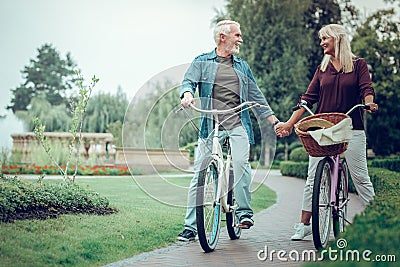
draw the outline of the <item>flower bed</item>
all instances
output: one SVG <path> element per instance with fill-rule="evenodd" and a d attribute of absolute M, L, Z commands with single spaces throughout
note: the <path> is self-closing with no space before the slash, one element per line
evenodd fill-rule
<path fill-rule="evenodd" d="M 39 166 L 33 165 L 26 164 L 22 165 L 2 165 L 2 174 L 13 174 L 17 175 L 24 174 L 37 174 L 56 175 L 60 174 L 58 169 L 54 166 L 44 165 L 46 166 Z M 79 166 L 77 171 L 77 175 L 131 175 L 127 166 Z M 68 171 L 69 174 L 73 174 L 75 170 L 75 167 L 71 167 Z M 65 169 L 65 166 L 60 166 L 64 169 Z"/>

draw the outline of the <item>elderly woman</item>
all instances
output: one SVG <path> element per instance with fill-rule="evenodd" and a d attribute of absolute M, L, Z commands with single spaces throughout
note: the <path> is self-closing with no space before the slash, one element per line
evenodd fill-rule
<path fill-rule="evenodd" d="M 372 109 L 367 112 L 374 112 L 379 108 L 374 102 L 374 91 L 366 62 L 364 59 L 357 57 L 352 53 L 349 38 L 343 26 L 335 24 L 332 24 L 322 27 L 319 32 L 320 44 L 324 52 L 323 60 L 316 70 L 313 78 L 308 87 L 307 91 L 301 96 L 301 100 L 305 100 L 310 107 L 317 102 L 315 113 L 319 113 L 338 112 L 345 113 L 353 106 L 362 102 L 362 101 Z M 353 112 L 350 116 L 352 120 L 353 130 L 353 135 L 348 145 L 348 149 L 344 154 L 349 167 L 350 173 L 361 201 L 364 205 L 374 198 L 374 189 L 368 173 L 366 155 L 366 137 L 363 125 L 363 121 L 362 110 Z M 290 238 L 293 240 L 301 240 L 312 233 L 310 224 L 311 216 L 312 190 L 316 168 L 321 158 L 309 156 L 308 177 L 304 188 L 301 217 L 301 222 L 295 225 L 296 233 Z M 282 137 L 291 133 L 295 124 L 301 117 L 304 113 L 306 109 L 302 108 L 294 112 L 289 120 L 282 124 L 278 124 L 275 129 L 278 136 Z"/>

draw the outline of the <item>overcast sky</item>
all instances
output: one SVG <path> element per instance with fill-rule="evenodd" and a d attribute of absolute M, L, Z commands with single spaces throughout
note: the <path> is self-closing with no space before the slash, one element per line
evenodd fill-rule
<path fill-rule="evenodd" d="M 191 61 L 196 54 L 214 48 L 210 25 L 215 13 L 213 7 L 221 8 L 224 4 L 222 0 L 215 1 L 211 0 L 167 0 L 56 0 L 0 0 L 0 29 L 2 42 L 0 42 L 1 74 L 0 86 L 2 93 L 19 85 L 22 80 L 20 73 L 24 66 L 29 63 L 29 59 L 37 57 L 37 48 L 46 43 L 52 43 L 63 57 L 69 51 L 87 79 L 94 74 L 101 79 L 96 90 L 115 91 L 119 85 L 130 95 L 154 75 L 170 67 Z M 3 97 L 0 101 L 0 107 L 5 105 Z"/>
<path fill-rule="evenodd" d="M 5 112 L 4 107 L 10 103 L 10 89 L 17 87 L 23 81 L 20 72 L 28 63 L 30 59 L 36 58 L 38 48 L 47 42 L 53 44 L 63 57 L 69 51 L 86 78 L 90 79 L 94 74 L 101 79 L 95 91 L 115 92 L 119 85 L 132 98 L 134 93 L 152 77 L 165 70 L 178 65 L 191 62 L 198 54 L 209 51 L 214 48 L 211 27 L 211 21 L 215 14 L 214 8 L 221 9 L 225 4 L 225 0 L 59 0 L 0 0 L 0 88 L 1 92 L 0 105 L 0 115 Z M 384 7 L 382 0 L 353 0 L 362 11 L 371 12 L 376 6 Z M 0 132 L 5 126 L 5 120 L 0 120 Z"/>

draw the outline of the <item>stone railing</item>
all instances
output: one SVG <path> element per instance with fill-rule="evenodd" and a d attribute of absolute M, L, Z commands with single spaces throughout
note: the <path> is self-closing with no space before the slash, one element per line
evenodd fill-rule
<path fill-rule="evenodd" d="M 113 139 L 113 135 L 110 133 L 82 133 L 82 141 L 79 149 L 80 155 L 87 158 L 94 157 L 104 163 L 112 164 L 114 160 L 115 150 L 112 145 Z M 13 143 L 12 152 L 15 153 L 20 153 L 21 163 L 35 163 L 34 156 L 35 151 L 41 147 L 33 132 L 26 132 L 24 133 L 12 134 Z M 66 132 L 45 132 L 44 135 L 51 146 L 60 146 L 61 149 L 69 151 L 68 146 L 73 134 Z"/>
<path fill-rule="evenodd" d="M 82 141 L 79 150 L 81 158 L 81 163 L 85 164 L 85 159 L 91 160 L 90 163 L 129 166 L 140 173 L 144 174 L 177 170 L 186 171 L 190 169 L 191 163 L 189 159 L 190 150 L 154 149 L 122 148 L 113 146 L 113 135 L 109 133 L 82 133 Z M 26 133 L 12 134 L 13 144 L 12 152 L 20 154 L 20 163 L 27 164 L 38 164 L 35 160 L 35 154 L 39 150 L 43 150 L 33 132 L 24 132 Z M 62 132 L 45 132 L 44 135 L 52 147 L 52 151 L 59 149 L 69 151 L 68 146 L 72 137 L 72 133 Z"/>

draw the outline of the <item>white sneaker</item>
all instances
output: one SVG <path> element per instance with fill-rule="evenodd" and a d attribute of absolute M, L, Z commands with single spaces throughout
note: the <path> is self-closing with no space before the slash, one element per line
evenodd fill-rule
<path fill-rule="evenodd" d="M 311 225 L 305 225 L 302 223 L 297 223 L 294 227 L 296 230 L 295 234 L 291 237 L 291 240 L 300 241 L 298 240 L 303 240 L 306 236 L 311 235 L 312 232 Z"/>

